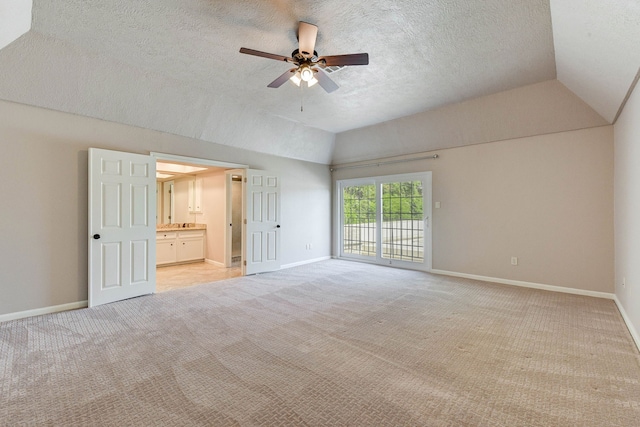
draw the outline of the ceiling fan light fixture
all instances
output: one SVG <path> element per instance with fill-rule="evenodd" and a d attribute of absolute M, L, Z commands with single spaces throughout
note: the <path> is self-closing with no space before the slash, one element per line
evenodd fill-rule
<path fill-rule="evenodd" d="M 314 79 L 314 75 L 313 71 L 309 65 L 305 64 L 300 67 L 299 74 L 300 72 L 300 77 L 303 81 L 308 82 Z"/>
<path fill-rule="evenodd" d="M 290 79 L 290 81 L 296 85 L 296 86 L 300 86 L 302 80 L 300 77 L 300 72 L 298 71 L 292 75 Z"/>
<path fill-rule="evenodd" d="M 292 75 L 289 80 L 294 84 L 299 87 L 304 80 L 301 77 L 301 73 L 298 71 Z M 318 80 L 314 77 L 307 81 L 307 87 L 311 87 L 318 83 Z"/>

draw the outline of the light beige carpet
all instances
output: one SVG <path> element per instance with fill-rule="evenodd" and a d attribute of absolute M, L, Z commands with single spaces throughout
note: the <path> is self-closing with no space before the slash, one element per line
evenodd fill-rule
<path fill-rule="evenodd" d="M 111 426 L 518 426 L 640 426 L 640 357 L 613 301 L 505 286 L 343 261 L 332 260 L 268 274 L 228 280 L 87 309 L 0 323 L 0 425 Z"/>

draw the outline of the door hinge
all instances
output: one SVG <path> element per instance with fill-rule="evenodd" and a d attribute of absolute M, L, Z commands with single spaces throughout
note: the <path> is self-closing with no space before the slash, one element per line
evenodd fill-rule
<path fill-rule="evenodd" d="M 246 177 L 244 177 L 244 182 L 247 183 L 248 182 L 248 178 Z"/>
<path fill-rule="evenodd" d="M 244 219 L 244 223 L 246 226 L 247 222 L 247 219 Z"/>
<path fill-rule="evenodd" d="M 243 261 L 245 267 L 247 264 L 246 260 Z"/>

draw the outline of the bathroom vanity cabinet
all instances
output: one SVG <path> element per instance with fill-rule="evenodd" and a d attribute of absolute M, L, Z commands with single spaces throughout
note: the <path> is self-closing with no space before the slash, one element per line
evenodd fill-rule
<path fill-rule="evenodd" d="M 198 230 L 162 231 L 157 231 L 156 244 L 156 265 L 164 265 L 205 260 L 204 259 L 205 230 Z"/>

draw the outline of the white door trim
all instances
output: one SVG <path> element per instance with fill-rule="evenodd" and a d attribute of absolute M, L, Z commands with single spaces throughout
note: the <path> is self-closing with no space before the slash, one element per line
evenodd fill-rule
<path fill-rule="evenodd" d="M 150 155 L 158 160 L 174 161 L 194 164 L 208 166 L 212 166 L 216 167 L 225 168 L 246 169 L 250 166 L 242 164 L 207 159 L 190 157 L 170 154 L 157 152 L 150 152 Z"/>

